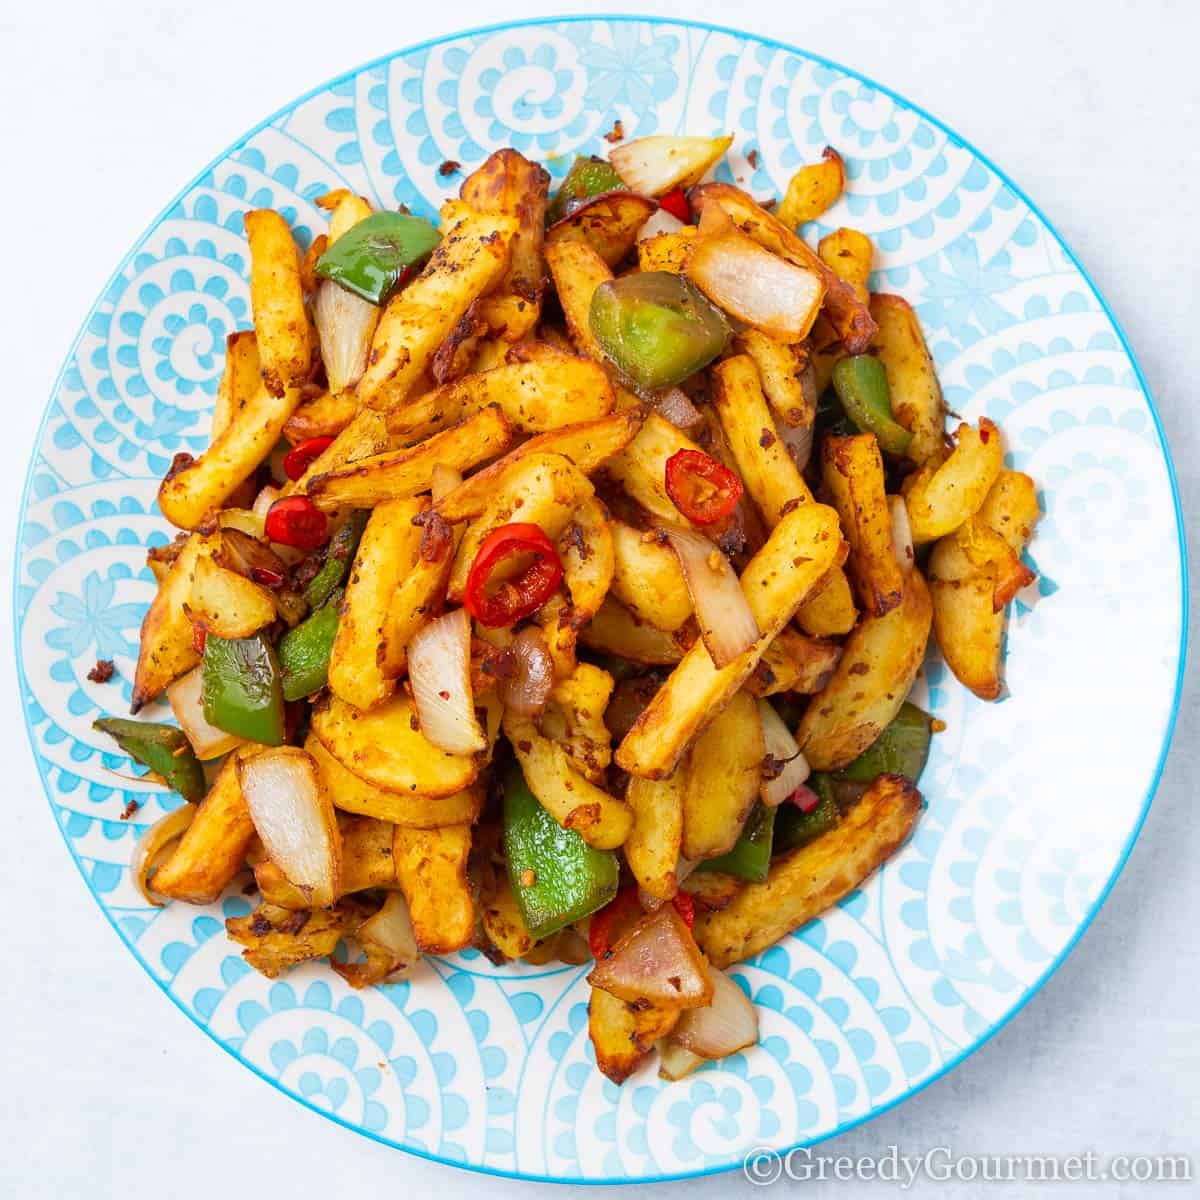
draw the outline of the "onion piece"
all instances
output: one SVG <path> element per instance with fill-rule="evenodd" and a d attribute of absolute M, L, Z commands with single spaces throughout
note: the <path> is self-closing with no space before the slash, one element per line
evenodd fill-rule
<path fill-rule="evenodd" d="M 529 625 L 514 638 L 508 651 L 512 671 L 499 685 L 500 696 L 506 709 L 518 716 L 529 717 L 542 713 L 554 684 L 553 661 L 543 632 L 537 625 Z"/>
<path fill-rule="evenodd" d="M 716 667 L 721 668 L 752 646 L 761 635 L 736 573 L 726 557 L 710 540 L 695 531 L 674 526 L 663 526 L 681 565 L 704 643 Z"/>
<path fill-rule="evenodd" d="M 794 264 L 770 252 L 739 230 L 717 204 L 706 205 L 700 223 L 700 235 L 690 249 L 685 273 L 711 301 L 728 314 L 789 344 L 806 336 L 818 312 L 824 292 L 822 279 L 814 272 Z"/>
<path fill-rule="evenodd" d="M 766 754 L 783 766 L 778 775 L 771 779 L 764 779 L 759 790 L 761 801 L 770 807 L 776 807 L 784 801 L 799 787 L 805 783 L 810 773 L 810 768 L 795 739 L 780 716 L 769 702 L 760 698 L 757 702 L 761 720 Z"/>
<path fill-rule="evenodd" d="M 222 531 L 235 530 L 259 541 L 265 539 L 265 512 L 259 513 L 256 506 L 255 510 L 236 508 L 221 509 L 217 516 L 217 524 Z M 270 489 L 273 493 L 276 489 Z"/>
<path fill-rule="evenodd" d="M 702 1065 L 708 1060 L 668 1038 L 659 1043 L 660 1058 L 659 1077 L 669 1081 L 676 1081 L 683 1078 Z"/>
<path fill-rule="evenodd" d="M 758 1020 L 754 1005 L 731 977 L 719 969 L 709 968 L 713 1000 L 707 1006 L 690 1010 L 683 1015 L 671 1035 L 671 1041 L 706 1059 L 720 1059 L 754 1044 L 758 1038 Z"/>
<path fill-rule="evenodd" d="M 908 573 L 916 562 L 910 520 L 905 500 L 900 494 L 887 497 L 891 516 L 892 541 L 896 557 L 903 572 Z"/>
<path fill-rule="evenodd" d="M 406 899 L 400 891 L 390 891 L 380 911 L 361 925 L 354 936 L 361 943 L 368 943 L 385 951 L 390 955 L 394 965 L 387 973 L 388 980 L 400 977 L 401 973 L 407 974 L 421 957 Z"/>
<path fill-rule="evenodd" d="M 655 407 L 659 415 L 678 428 L 685 430 L 692 428 L 703 420 L 703 416 L 679 386 L 668 390 L 655 401 Z"/>
<path fill-rule="evenodd" d="M 205 720 L 202 695 L 203 667 L 198 666 L 175 681 L 167 688 L 167 697 L 175 717 L 199 760 L 209 760 L 218 758 L 243 744 L 244 739 L 216 727 Z"/>
<path fill-rule="evenodd" d="M 256 536 L 265 536 L 265 518 L 268 511 L 279 497 L 280 493 L 279 489 L 273 485 L 266 485 L 258 494 L 253 504 L 251 511 L 263 520 L 264 526 Z"/>
<path fill-rule="evenodd" d="M 304 892 L 313 908 L 329 907 L 336 898 L 341 866 L 341 840 L 331 800 L 320 784 L 312 758 L 300 748 L 284 746 L 265 750 L 238 763 L 239 782 L 253 823 L 269 857 L 292 884 Z"/>
<path fill-rule="evenodd" d="M 803 472 L 807 466 L 811 457 L 814 437 L 814 428 L 812 424 L 797 426 L 792 426 L 781 420 L 776 420 L 775 427 L 780 440 L 787 448 L 798 470 Z"/>
<path fill-rule="evenodd" d="M 605 958 L 599 960 L 587 979 L 590 984 L 628 1002 L 648 1002 L 669 1009 L 692 1009 L 709 1004 L 713 992 L 707 967 L 692 935 L 673 904 L 664 904 L 656 912 L 643 916 L 616 944 Z"/>
<path fill-rule="evenodd" d="M 675 233 L 684 228 L 686 224 L 669 211 L 660 207 L 643 225 L 638 237 L 639 242 L 664 233 Z"/>
<path fill-rule="evenodd" d="M 587 942 L 574 928 L 568 927 L 560 932 L 555 950 L 555 957 L 560 961 L 570 965 L 580 966 L 592 960 L 592 954 Z"/>
<path fill-rule="evenodd" d="M 185 833 L 195 816 L 198 806 L 188 802 L 159 819 L 142 834 L 135 847 L 130 868 L 136 886 L 147 903 L 156 908 L 164 907 L 165 900 L 156 896 L 148 885 L 147 876 L 152 869 L 158 866 L 165 850 Z"/>
<path fill-rule="evenodd" d="M 707 170 L 721 158 L 732 143 L 732 135 L 711 138 L 692 136 L 653 135 L 636 139 L 613 148 L 609 153 L 609 162 L 632 191 L 654 196 L 662 195 L 678 186 L 688 187 L 700 180 Z"/>
<path fill-rule="evenodd" d="M 411 640 L 407 654 L 409 679 L 422 734 L 431 743 L 452 754 L 469 755 L 484 750 L 487 744 L 485 736 L 476 718 L 470 679 L 470 619 L 465 609 L 458 609 L 426 624 Z"/>
<path fill-rule="evenodd" d="M 317 289 L 312 312 L 331 394 L 338 394 L 353 386 L 364 373 L 371 342 L 380 313 L 380 308 L 327 279 Z"/>

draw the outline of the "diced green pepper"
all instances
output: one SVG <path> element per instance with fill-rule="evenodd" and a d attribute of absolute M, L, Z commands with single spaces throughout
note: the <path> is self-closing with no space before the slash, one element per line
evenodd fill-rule
<path fill-rule="evenodd" d="M 776 814 L 773 852 L 777 854 L 799 848 L 835 827 L 840 819 L 839 807 L 834 795 L 833 782 L 830 776 L 822 773 L 814 773 L 807 782 L 820 798 L 819 802 L 810 812 L 804 812 L 791 803 L 782 804 Z"/>
<path fill-rule="evenodd" d="M 503 777 L 503 843 L 510 883 L 529 934 L 539 940 L 606 905 L 617 892 L 619 872 L 617 856 L 611 851 L 590 848 L 576 831 L 562 829 L 531 792 L 518 765 L 513 764 Z"/>
<path fill-rule="evenodd" d="M 206 640 L 202 666 L 202 695 L 205 720 L 224 731 L 264 745 L 277 746 L 284 743 L 284 704 L 280 670 L 274 649 L 262 633 L 244 639 L 223 639 L 210 634 Z"/>
<path fill-rule="evenodd" d="M 882 363 L 874 355 L 858 355 L 845 357 L 836 364 L 832 377 L 833 385 L 848 417 L 863 432 L 874 434 L 883 450 L 891 454 L 902 455 L 907 452 L 911 439 L 911 433 L 896 421 L 892 412 L 886 374 Z"/>
<path fill-rule="evenodd" d="M 673 386 L 710 363 L 724 350 L 732 333 L 726 318 L 687 279 L 669 272 L 637 272 L 601 284 L 593 293 L 589 313 L 590 330 L 608 357 L 637 387 L 654 390 Z"/>
<path fill-rule="evenodd" d="M 421 218 L 395 212 L 377 212 L 357 223 L 328 248 L 317 261 L 314 273 L 377 305 L 383 305 L 398 286 L 406 271 L 428 257 L 440 240 L 440 234 L 429 222 Z"/>
<path fill-rule="evenodd" d="M 350 568 L 369 515 L 366 511 L 358 510 L 334 534 L 329 543 L 325 560 L 320 569 L 304 589 L 303 596 L 311 611 L 321 607 L 333 592 L 343 584 Z"/>
<path fill-rule="evenodd" d="M 777 809 L 758 802 L 752 810 L 734 847 L 724 855 L 703 861 L 696 867 L 696 871 L 720 871 L 751 882 L 760 882 L 766 880 L 771 858 Z"/>
<path fill-rule="evenodd" d="M 126 754 L 162 777 L 169 787 L 191 802 L 200 802 L 206 791 L 203 771 L 188 739 L 179 728 L 164 724 L 142 722 L 121 718 L 100 718 L 93 723 L 93 728 L 112 737 Z"/>
<path fill-rule="evenodd" d="M 897 714 L 872 745 L 857 758 L 835 774 L 838 779 L 855 783 L 870 784 L 881 774 L 889 773 L 903 776 L 914 784 L 918 781 L 927 759 L 932 736 L 930 715 L 912 703 L 905 702 Z"/>
<path fill-rule="evenodd" d="M 341 602 L 344 592 L 339 590 L 333 593 L 325 604 L 281 638 L 277 647 L 277 654 L 282 676 L 282 692 L 285 701 L 295 701 L 311 695 L 326 685 L 331 651 L 338 627 Z"/>
<path fill-rule="evenodd" d="M 576 158 L 559 188 L 547 205 L 546 222 L 552 224 L 571 214 L 581 203 L 597 195 L 616 190 L 629 190 L 611 164 L 600 158 L 580 156 Z"/>

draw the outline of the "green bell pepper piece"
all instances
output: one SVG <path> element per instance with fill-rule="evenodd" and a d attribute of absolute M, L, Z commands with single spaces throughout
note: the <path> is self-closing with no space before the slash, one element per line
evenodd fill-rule
<path fill-rule="evenodd" d="M 703 861 L 696 867 L 696 871 L 720 871 L 751 882 L 760 882 L 766 880 L 771 858 L 777 810 L 758 802 L 752 810 L 734 847 L 723 855 Z"/>
<path fill-rule="evenodd" d="M 170 788 L 191 802 L 199 802 L 205 796 L 206 786 L 202 768 L 187 738 L 179 728 L 164 724 L 142 722 L 121 718 L 100 718 L 93 723 L 93 728 L 112 737 L 126 754 L 162 777 Z"/>
<path fill-rule="evenodd" d="M 839 780 L 870 785 L 880 774 L 888 773 L 901 775 L 916 785 L 926 763 L 932 737 L 931 716 L 912 703 L 905 702 L 897 714 L 872 745 L 857 758 L 835 774 Z"/>
<path fill-rule="evenodd" d="M 503 844 L 511 886 L 529 934 L 539 940 L 602 907 L 614 897 L 618 888 L 619 864 L 613 851 L 591 849 L 576 831 L 561 828 L 531 792 L 518 765 L 512 765 L 503 777 Z M 524 887 L 521 877 L 529 870 L 533 875 L 533 884 Z"/>
<path fill-rule="evenodd" d="M 338 627 L 343 591 L 339 589 L 330 596 L 327 602 L 281 638 L 277 647 L 277 655 L 282 675 L 282 693 L 285 701 L 295 701 L 311 695 L 326 685 L 331 651 Z"/>
<path fill-rule="evenodd" d="M 777 811 L 774 834 L 774 854 L 782 853 L 802 846 L 835 827 L 840 819 L 840 811 L 836 800 L 831 776 L 823 773 L 814 773 L 807 782 L 820 798 L 819 803 L 809 812 L 803 812 L 793 804 L 784 802 Z"/>
<path fill-rule="evenodd" d="M 329 542 L 324 563 L 304 589 L 303 596 L 310 609 L 315 610 L 325 603 L 334 590 L 342 586 L 349 571 L 369 515 L 367 511 L 354 511 L 349 520 L 339 527 Z"/>
<path fill-rule="evenodd" d="M 559 188 L 547 205 L 546 222 L 550 225 L 568 216 L 586 200 L 609 191 L 629 190 L 611 164 L 600 158 L 581 156 L 576 158 Z"/>
<path fill-rule="evenodd" d="M 282 745 L 284 741 L 284 703 L 279 666 L 274 649 L 264 635 L 260 633 L 244 639 L 223 639 L 210 634 L 207 638 L 202 663 L 202 699 L 205 719 L 214 726 L 251 741 L 270 746 Z"/>
<path fill-rule="evenodd" d="M 889 391 L 885 369 L 877 357 L 870 355 L 857 355 L 844 358 L 836 363 L 831 380 L 848 418 L 863 432 L 874 434 L 883 450 L 894 455 L 906 454 L 911 441 L 911 433 L 896 421 L 892 413 Z"/>
<path fill-rule="evenodd" d="M 725 316 L 687 279 L 669 272 L 637 272 L 601 284 L 593 293 L 589 311 L 589 328 L 607 356 L 638 388 L 654 390 L 673 386 L 710 363 L 723 352 L 732 334 Z"/>
<path fill-rule="evenodd" d="M 321 255 L 314 268 L 317 275 L 335 282 L 347 290 L 376 305 L 383 305 L 398 286 L 407 270 L 426 259 L 440 241 L 440 233 L 425 219 L 395 212 L 377 212 L 354 225 Z"/>

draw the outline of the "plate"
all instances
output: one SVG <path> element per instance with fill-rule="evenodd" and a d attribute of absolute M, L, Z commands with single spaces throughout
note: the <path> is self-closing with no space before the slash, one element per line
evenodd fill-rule
<path fill-rule="evenodd" d="M 15 596 L 16 642 L 28 731 L 52 811 L 87 885 L 130 951 L 186 1015 L 247 1067 L 311 1108 L 361 1133 L 428 1158 L 533 1180 L 654 1181 L 736 1167 L 752 1147 L 784 1149 L 833 1135 L 891 1106 L 955 1065 L 1024 1005 L 1082 933 L 1112 884 L 1142 823 L 1166 753 L 1181 681 L 1186 584 L 1179 507 L 1166 445 L 1143 380 L 1112 314 L 1060 238 L 1014 184 L 942 123 L 855 72 L 799 50 L 730 30 L 661 20 L 585 19 L 512 24 L 441 39 L 384 58 L 322 86 L 257 126 L 188 185 L 123 259 L 86 322 L 55 387 L 32 460 L 23 506 Z M 309 966 L 273 983 L 250 970 L 223 934 L 222 919 L 250 909 L 237 891 L 210 909 L 146 907 L 127 870 L 136 834 L 179 800 L 121 776 L 128 762 L 89 727 L 98 714 L 126 709 L 140 620 L 154 589 L 144 552 L 169 537 L 154 496 L 173 454 L 204 449 L 227 333 L 250 322 L 242 212 L 277 207 L 306 242 L 325 224 L 314 198 L 337 186 L 427 215 L 459 185 L 438 170 L 446 159 L 470 169 L 494 149 L 512 144 L 562 176 L 575 153 L 601 152 L 617 118 L 627 135 L 734 132 L 736 151 L 721 172 L 760 196 L 779 195 L 792 171 L 832 143 L 846 157 L 850 191 L 818 224 L 864 229 L 880 250 L 873 288 L 901 292 L 917 306 L 952 411 L 1001 422 L 1013 465 L 1039 480 L 1046 514 L 1031 548 L 1040 580 L 1016 599 L 1007 639 L 1008 698 L 990 706 L 973 699 L 931 655 L 918 696 L 945 721 L 921 785 L 929 804 L 910 843 L 863 890 L 736 972 L 761 1011 L 761 1044 L 670 1086 L 645 1069 L 619 1090 L 596 1072 L 587 1037 L 585 968 L 496 967 L 474 951 L 432 961 L 413 982 L 356 994 L 327 969 Z M 115 659 L 118 678 L 101 686 L 85 678 L 95 658 Z"/>

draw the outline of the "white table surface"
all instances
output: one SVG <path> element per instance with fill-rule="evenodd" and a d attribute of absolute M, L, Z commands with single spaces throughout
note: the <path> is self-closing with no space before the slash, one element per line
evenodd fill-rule
<path fill-rule="evenodd" d="M 0 337 L 6 434 L 0 439 L 3 596 L 8 598 L 16 505 L 30 447 L 60 360 L 114 264 L 179 185 L 252 123 L 316 83 L 395 47 L 506 17 L 589 10 L 585 3 L 400 3 L 216 0 L 196 4 L 5 1 L 0 7 Z M 1197 512 L 1200 380 L 1196 266 L 1200 263 L 1200 94 L 1194 69 L 1200 7 L 1167 1 L 1026 0 L 920 3 L 903 0 L 812 0 L 668 3 L 640 0 L 637 11 L 696 17 L 776 36 L 857 67 L 942 117 L 999 163 L 1041 206 L 1092 272 L 1135 346 L 1172 444 L 1187 513 Z M 261 1083 L 186 1021 L 118 943 L 72 867 L 44 801 L 18 714 L 5 611 L 0 730 L 8 781 L 0 811 L 3 966 L 0 978 L 0 1194 L 20 1200 L 159 1194 L 181 1199 L 270 1194 L 285 1197 L 415 1195 L 516 1197 L 538 1189 L 424 1163 L 343 1131 Z M 1195 806 L 1200 707 L 1192 673 L 1165 776 L 1139 844 L 1100 917 L 1059 972 L 1015 1021 L 956 1070 L 901 1106 L 826 1147 L 855 1155 L 947 1145 L 962 1153 L 1178 1152 L 1200 1157 L 1200 937 L 1200 823 Z M 751 1188 L 739 1175 L 640 1189 L 645 1195 L 715 1197 Z M 887 1192 L 889 1185 L 810 1185 L 810 1195 Z M 939 1196 L 978 1194 L 975 1186 L 935 1186 Z M 1137 704 L 1114 680 L 1113 704 Z"/>

